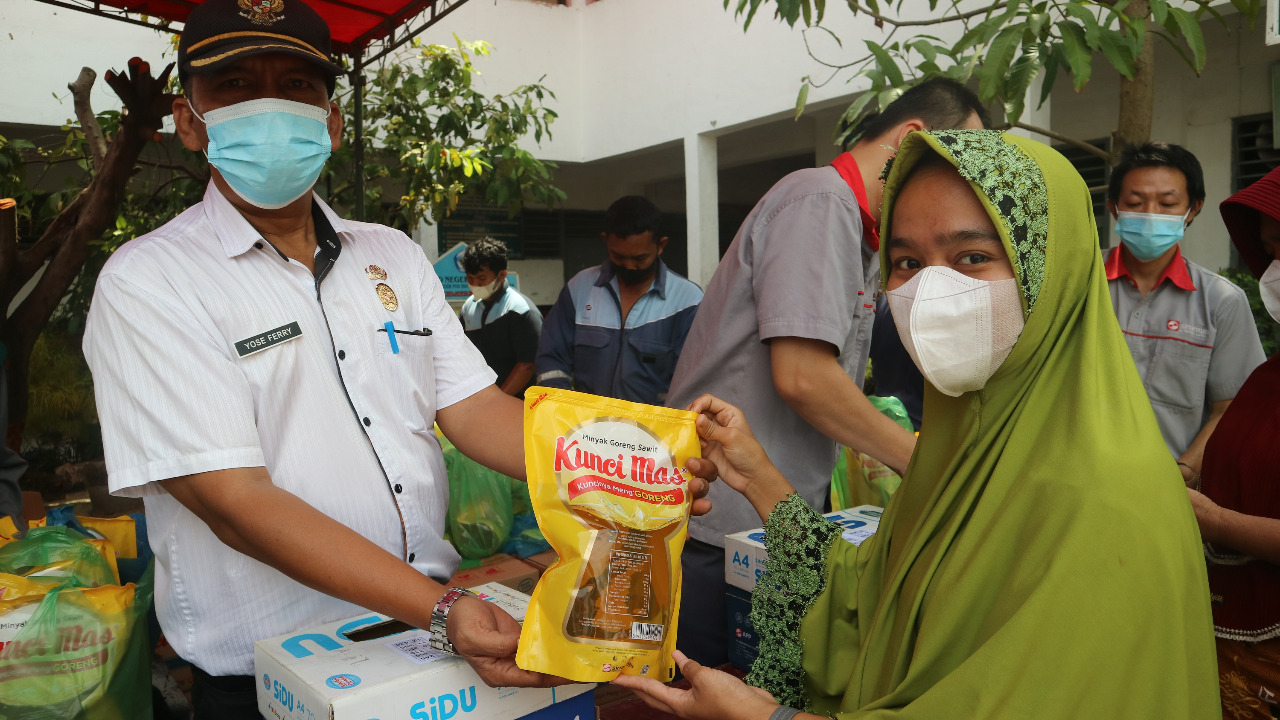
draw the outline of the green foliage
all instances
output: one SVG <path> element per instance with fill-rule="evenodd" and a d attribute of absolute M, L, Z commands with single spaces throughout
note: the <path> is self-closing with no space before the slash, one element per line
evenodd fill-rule
<path fill-rule="evenodd" d="M 1131 18 L 1124 13 L 1131 0 L 1114 2 L 1081 0 L 1007 0 L 982 7 L 966 0 L 928 0 L 929 14 L 917 20 L 920 3 L 903 0 L 848 0 L 846 5 L 854 15 L 864 15 L 886 31 L 882 39 L 865 41 L 869 53 L 845 63 L 820 62 L 832 70 L 829 77 L 817 80 L 806 75 L 796 109 L 797 117 L 802 111 L 809 87 L 823 85 L 840 75 L 869 80 L 869 89 L 844 112 L 838 142 L 848 143 L 860 118 L 884 107 L 908 87 L 929 78 L 943 76 L 965 82 L 976 78 L 981 101 L 1001 104 L 1009 124 L 1017 123 L 1024 113 L 1026 93 L 1043 69 L 1045 75 L 1038 103 L 1043 104 L 1059 75 L 1069 75 L 1076 92 L 1082 91 L 1091 78 L 1094 60 L 1100 55 L 1123 76 L 1132 78 L 1148 31 L 1167 42 L 1197 75 L 1204 65 L 1207 53 L 1199 22 L 1205 13 L 1222 20 L 1207 0 L 1193 0 L 1175 5 L 1168 0 L 1150 0 L 1146 18 Z M 775 17 L 793 27 L 798 23 L 836 36 L 820 25 L 826 8 L 823 0 L 737 0 L 735 11 L 747 29 L 761 7 L 773 2 Z M 1233 5 L 1251 21 L 1259 16 L 1261 0 L 1233 0 Z M 961 36 L 953 45 L 921 31 L 934 26 L 948 27 Z M 734 0 L 723 0 L 727 9 Z M 1145 20 L 1153 21 L 1150 31 Z"/>
<path fill-rule="evenodd" d="M 472 85 L 478 73 L 472 58 L 490 55 L 491 47 L 483 41 L 464 42 L 457 39 L 457 47 L 414 44 L 412 57 L 367 71 L 365 93 L 366 208 L 386 208 L 379 221 L 412 229 L 421 219 L 440 220 L 453 212 L 463 194 L 481 195 L 487 204 L 506 208 L 514 215 L 528 199 L 550 207 L 566 197 L 551 181 L 554 163 L 539 160 L 519 143 L 531 135 L 536 143 L 551 137 L 550 126 L 557 116 L 544 102 L 556 96 L 542 84 L 522 85 L 509 92 L 487 97 Z M 348 83 L 342 82 L 336 96 L 347 122 L 343 146 L 326 167 L 330 201 L 345 208 L 354 206 L 354 92 Z"/>
<path fill-rule="evenodd" d="M 102 444 L 96 412 L 91 375 L 79 348 L 81 334 L 70 330 L 65 323 L 51 323 L 36 341 L 32 352 L 30 368 L 28 414 L 24 434 L 24 451 L 35 464 L 48 466 L 36 468 L 48 471 L 65 462 L 78 462 L 102 457 Z"/>
<path fill-rule="evenodd" d="M 1251 310 L 1255 320 L 1265 355 L 1270 357 L 1280 350 L 1280 325 L 1270 316 L 1261 299 L 1257 279 L 1247 270 L 1230 268 L 1220 271 L 1220 274 L 1244 290 L 1248 298 Z"/>

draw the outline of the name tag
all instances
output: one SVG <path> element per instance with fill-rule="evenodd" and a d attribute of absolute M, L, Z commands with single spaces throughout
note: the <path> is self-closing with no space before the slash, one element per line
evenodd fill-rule
<path fill-rule="evenodd" d="M 301 336 L 302 332 L 299 325 L 296 321 L 252 337 L 236 342 L 235 346 L 239 356 L 244 357 Z"/>

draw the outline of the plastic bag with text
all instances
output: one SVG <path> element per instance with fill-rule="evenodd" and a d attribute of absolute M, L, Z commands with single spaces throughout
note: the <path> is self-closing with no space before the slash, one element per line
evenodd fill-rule
<path fill-rule="evenodd" d="M 145 620 L 152 594 L 152 570 L 148 570 L 138 584 L 100 586 L 91 588 L 55 587 L 42 594 L 33 580 L 0 583 L 12 592 L 0 599 L 0 717 L 36 720 L 120 720 L 151 717 L 149 640 Z"/>
<path fill-rule="evenodd" d="M 526 614 L 516 658 L 519 667 L 584 682 L 611 680 L 621 674 L 641 675 L 668 682 L 675 674 L 670 655 L 675 646 L 681 587 L 680 556 L 686 538 L 690 505 L 687 460 L 700 454 L 693 413 L 556 389 L 535 387 L 525 393 L 525 451 L 530 494 L 540 529 L 560 557 L 539 580 Z"/>

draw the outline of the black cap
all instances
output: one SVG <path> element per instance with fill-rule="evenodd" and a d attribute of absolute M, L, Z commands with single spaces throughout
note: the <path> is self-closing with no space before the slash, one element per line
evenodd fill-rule
<path fill-rule="evenodd" d="M 310 61 L 327 74 L 329 91 L 333 91 L 335 78 L 344 71 L 331 60 L 330 29 L 318 13 L 301 0 L 207 0 L 192 10 L 185 22 L 178 49 L 179 79 L 185 86 L 190 75 L 212 72 L 239 59 L 257 54 L 277 52 L 298 56 Z"/>

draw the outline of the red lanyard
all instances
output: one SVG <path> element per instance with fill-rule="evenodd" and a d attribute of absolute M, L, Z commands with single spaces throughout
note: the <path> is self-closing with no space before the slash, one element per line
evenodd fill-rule
<path fill-rule="evenodd" d="M 858 203 L 864 234 L 864 240 L 873 251 L 879 251 L 878 224 L 868 211 L 868 200 L 860 169 L 849 152 L 844 152 L 833 161 L 832 165 L 849 186 Z"/>

